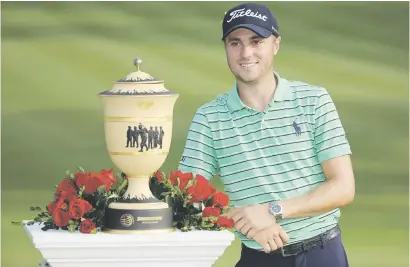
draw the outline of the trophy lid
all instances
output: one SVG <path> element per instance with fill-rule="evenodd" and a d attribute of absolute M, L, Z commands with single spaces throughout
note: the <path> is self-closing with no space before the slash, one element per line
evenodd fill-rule
<path fill-rule="evenodd" d="M 147 73 L 142 71 L 141 70 L 142 58 L 136 58 L 133 62 L 137 69 L 136 71 L 130 73 L 123 78 L 119 80 L 115 81 L 113 87 L 109 90 L 104 91 L 99 94 L 102 95 L 159 95 L 176 94 L 168 90 L 164 86 L 164 82 L 161 80 L 159 80 Z"/>

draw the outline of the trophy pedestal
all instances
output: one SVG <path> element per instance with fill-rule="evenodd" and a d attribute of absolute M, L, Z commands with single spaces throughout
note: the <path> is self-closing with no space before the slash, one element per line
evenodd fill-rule
<path fill-rule="evenodd" d="M 98 232 L 97 234 L 83 234 L 79 232 L 71 233 L 67 231 L 57 230 L 42 231 L 40 224 L 30 225 L 24 225 L 25 230 L 33 243 L 34 247 L 40 251 L 43 257 L 51 267 L 134 267 L 138 266 L 145 267 L 211 267 L 216 260 L 221 256 L 234 239 L 234 234 L 228 230 L 220 231 L 204 231 L 196 230 L 189 232 L 182 232 L 178 230 L 167 233 L 140 235 L 132 235 L 114 234 Z"/>
<path fill-rule="evenodd" d="M 105 211 L 105 220 L 104 224 L 106 228 L 103 232 L 118 234 L 134 234 L 157 233 L 162 233 L 171 232 L 175 230 L 173 226 L 173 210 L 168 204 L 155 198 L 149 188 L 149 178 L 141 178 L 137 179 L 129 178 L 129 183 L 128 188 L 124 195 L 125 199 L 121 199 L 116 202 L 109 204 Z"/>

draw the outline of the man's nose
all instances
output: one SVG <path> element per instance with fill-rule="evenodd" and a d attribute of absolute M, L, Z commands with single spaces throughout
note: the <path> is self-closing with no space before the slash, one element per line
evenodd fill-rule
<path fill-rule="evenodd" d="M 241 57 L 245 59 L 247 59 L 251 57 L 253 53 L 252 47 L 247 45 L 243 45 L 241 49 Z"/>

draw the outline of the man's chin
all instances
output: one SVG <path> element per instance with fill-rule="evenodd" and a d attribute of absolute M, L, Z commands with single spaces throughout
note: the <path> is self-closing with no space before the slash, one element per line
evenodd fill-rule
<path fill-rule="evenodd" d="M 258 77 L 242 76 L 237 76 L 238 81 L 239 81 L 246 84 L 252 84 L 256 83 L 258 79 L 256 78 Z"/>

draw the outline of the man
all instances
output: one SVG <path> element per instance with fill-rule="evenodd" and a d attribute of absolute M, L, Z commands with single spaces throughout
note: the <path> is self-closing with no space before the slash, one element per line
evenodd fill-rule
<path fill-rule="evenodd" d="M 132 147 L 134 147 L 138 148 L 139 146 L 139 132 L 136 126 L 134 126 L 134 129 L 132 135 Z"/>
<path fill-rule="evenodd" d="M 147 144 L 147 138 L 148 132 L 147 128 L 140 123 L 139 126 L 139 132 L 141 136 L 141 141 L 140 148 L 139 152 L 143 152 L 143 149 L 145 146 L 146 150 L 146 152 L 149 148 Z"/>
<path fill-rule="evenodd" d="M 354 178 L 350 158 L 351 150 L 334 104 L 326 89 L 301 82 L 286 80 L 274 71 L 274 56 L 278 53 L 281 39 L 276 19 L 266 6 L 254 4 L 242 4 L 228 11 L 223 20 L 223 39 L 228 65 L 236 80 L 232 90 L 199 108 L 192 121 L 179 167 L 181 171 L 200 174 L 209 179 L 218 174 L 231 201 L 232 209 L 229 215 L 235 222 L 235 232 L 242 242 L 242 252 L 237 267 L 347 267 L 348 263 L 338 226 L 339 208 L 353 201 L 355 190 Z"/>
<path fill-rule="evenodd" d="M 153 149 L 154 147 L 153 141 L 155 138 L 155 136 L 153 126 L 150 126 L 150 130 L 148 130 L 148 148 Z"/>
<path fill-rule="evenodd" d="M 128 129 L 126 135 L 127 140 L 127 144 L 126 147 L 133 147 L 132 138 L 133 134 L 133 130 L 132 130 L 131 126 L 128 126 Z"/>
<path fill-rule="evenodd" d="M 160 149 L 162 149 L 162 145 L 163 141 L 164 133 L 162 126 L 160 126 L 159 134 L 159 138 L 158 143 L 160 147 Z"/>

